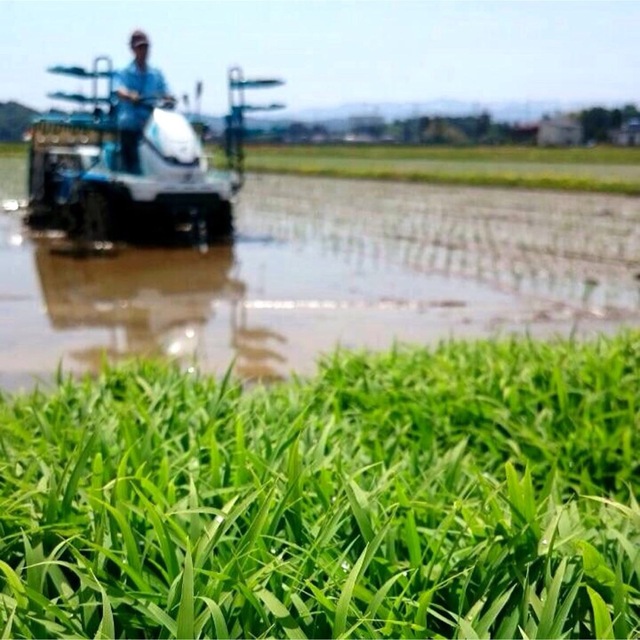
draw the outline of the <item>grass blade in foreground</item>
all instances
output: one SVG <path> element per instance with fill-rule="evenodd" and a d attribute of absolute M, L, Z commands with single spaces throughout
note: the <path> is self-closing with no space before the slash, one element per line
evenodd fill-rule
<path fill-rule="evenodd" d="M 106 370 L 97 381 L 62 380 L 53 393 L 10 397 L 0 401 L 0 446 L 3 453 L 0 507 L 0 631 L 13 637 L 333 637 L 586 637 L 636 636 L 640 628 L 640 521 L 637 456 L 640 419 L 640 334 L 627 332 L 585 343 L 518 340 L 443 343 L 432 350 L 398 347 L 387 354 L 337 353 L 322 362 L 315 378 L 246 392 L 228 376 L 223 382 L 147 362 Z"/>

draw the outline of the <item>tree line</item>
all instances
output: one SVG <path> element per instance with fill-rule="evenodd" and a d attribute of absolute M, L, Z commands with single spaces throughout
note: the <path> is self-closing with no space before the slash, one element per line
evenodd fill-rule
<path fill-rule="evenodd" d="M 509 144 L 537 144 L 538 123 L 514 123 L 495 121 L 487 111 L 478 115 L 460 116 L 422 116 L 385 122 L 371 123 L 354 127 L 347 132 L 332 132 L 321 123 L 293 122 L 286 127 L 253 131 L 257 136 L 281 142 L 321 142 L 325 140 L 348 139 L 346 134 L 360 141 L 377 141 L 410 144 L 488 145 Z M 631 104 L 619 108 L 592 107 L 569 115 L 582 125 L 583 143 L 606 143 L 611 141 L 612 133 L 633 118 L 640 118 L 640 113 L 635 105 Z M 549 119 L 554 117 L 550 115 L 542 119 Z"/>
<path fill-rule="evenodd" d="M 349 132 L 367 141 L 384 141 L 411 144 L 535 144 L 537 132 L 536 126 L 494 121 L 489 112 L 476 115 L 455 117 L 443 116 L 422 116 L 364 125 Z M 635 105 L 629 104 L 619 108 L 593 107 L 571 114 L 582 125 L 584 142 L 605 143 L 611 141 L 611 133 L 633 118 L 640 118 L 640 113 Z M 253 137 L 280 142 L 320 142 L 338 137 L 344 138 L 345 132 L 338 134 L 332 132 L 322 123 L 292 122 L 286 125 L 257 127 L 251 131 Z M 15 102 L 0 103 L 0 141 L 20 141 L 38 112 Z"/>
<path fill-rule="evenodd" d="M 16 102 L 11 101 L 6 103 L 0 103 L 0 141 L 4 141 L 13 142 L 22 140 L 24 134 L 28 129 L 34 116 L 36 116 L 38 112 L 22 105 Z"/>

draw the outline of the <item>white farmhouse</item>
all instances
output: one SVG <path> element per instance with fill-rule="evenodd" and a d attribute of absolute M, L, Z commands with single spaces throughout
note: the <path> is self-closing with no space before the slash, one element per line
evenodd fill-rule
<path fill-rule="evenodd" d="M 582 127 L 578 120 L 569 116 L 563 115 L 540 121 L 537 140 L 539 146 L 572 146 L 581 144 L 583 136 L 583 132 Z"/>
<path fill-rule="evenodd" d="M 619 130 L 614 131 L 612 134 L 612 140 L 615 144 L 623 146 L 640 146 L 640 118 L 636 117 L 633 117 L 624 122 Z"/>

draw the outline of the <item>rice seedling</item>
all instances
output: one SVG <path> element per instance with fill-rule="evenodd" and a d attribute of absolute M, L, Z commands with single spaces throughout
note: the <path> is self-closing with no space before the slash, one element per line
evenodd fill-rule
<path fill-rule="evenodd" d="M 404 637 L 635 637 L 640 630 L 640 511 L 637 503 L 640 335 L 630 332 L 589 342 L 445 342 L 429 350 L 399 346 L 385 354 L 337 352 L 321 361 L 315 378 L 245 391 L 230 375 L 221 380 L 146 361 L 104 370 L 97 379 L 74 381 L 60 375 L 56 389 L 0 399 L 0 631 L 4 637 Z"/>
<path fill-rule="evenodd" d="M 282 218 L 282 225 L 268 228 L 276 237 L 292 242 L 312 242 L 319 237 L 343 247 L 356 238 L 368 246 L 376 245 L 376 255 L 389 264 L 410 262 L 412 270 L 483 278 L 484 282 L 568 303 L 574 308 L 598 313 L 607 308 L 624 309 L 637 308 L 637 269 L 639 212 L 636 200 L 625 197 L 581 194 L 537 193 L 502 190 L 455 189 L 435 186 L 361 181 L 331 181 L 324 179 L 262 176 L 259 189 L 248 185 L 240 205 L 239 226 L 243 225 L 244 211 L 252 231 L 262 226 L 253 211 L 263 211 L 268 192 L 267 210 Z M 308 222 L 295 239 L 289 232 L 290 221 L 302 218 Z M 588 280 L 601 283 L 585 300 L 584 283 Z"/>

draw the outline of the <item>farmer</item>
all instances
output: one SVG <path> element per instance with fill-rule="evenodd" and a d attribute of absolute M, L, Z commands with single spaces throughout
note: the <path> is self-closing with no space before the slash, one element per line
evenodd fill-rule
<path fill-rule="evenodd" d="M 114 89 L 119 99 L 118 112 L 118 125 L 120 136 L 122 168 L 130 173 L 140 173 L 138 146 L 145 123 L 150 113 L 150 108 L 154 99 L 164 99 L 170 102 L 176 102 L 170 94 L 164 76 L 160 70 L 147 64 L 150 43 L 146 34 L 140 30 L 135 30 L 130 36 L 130 47 L 134 55 L 133 61 L 116 75 Z"/>

